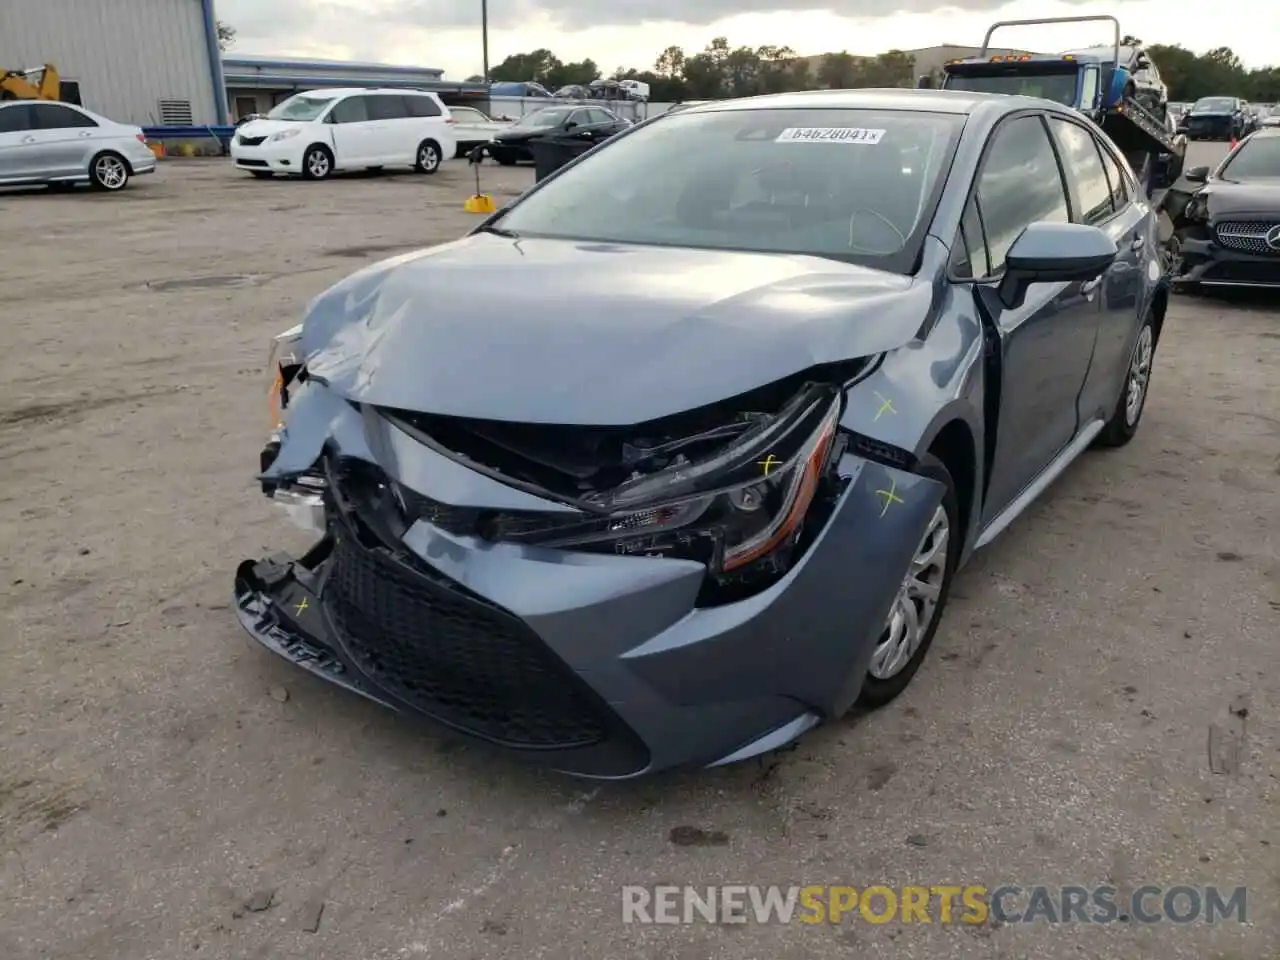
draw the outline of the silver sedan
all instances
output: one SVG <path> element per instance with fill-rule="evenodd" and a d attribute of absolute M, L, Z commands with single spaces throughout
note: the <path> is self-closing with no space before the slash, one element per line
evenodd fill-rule
<path fill-rule="evenodd" d="M 39 184 L 56 185 L 86 183 L 104 191 L 118 191 L 126 186 L 133 175 L 154 173 L 157 161 L 139 127 L 119 123 L 70 104 L 40 101 L 0 102 L 0 186 Z"/>

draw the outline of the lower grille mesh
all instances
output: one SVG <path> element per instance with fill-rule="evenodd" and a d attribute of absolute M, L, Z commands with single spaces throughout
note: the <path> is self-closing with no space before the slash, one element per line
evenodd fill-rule
<path fill-rule="evenodd" d="M 514 615 L 407 567 L 377 549 L 368 549 L 346 534 L 338 538 L 324 590 L 324 603 L 353 660 L 372 680 L 411 705 L 453 727 L 507 746 L 550 749 L 588 746 L 604 740 L 608 723 L 603 708 L 575 675 Z"/>

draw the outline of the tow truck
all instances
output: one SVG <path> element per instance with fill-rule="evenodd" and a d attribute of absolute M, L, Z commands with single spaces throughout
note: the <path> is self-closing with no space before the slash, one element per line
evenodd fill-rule
<path fill-rule="evenodd" d="M 1100 15 L 1001 21 L 991 24 L 977 56 L 949 61 L 943 67 L 941 88 L 1044 97 L 1074 108 L 1097 123 L 1123 153 L 1149 196 L 1180 178 L 1186 151 L 1186 138 L 1177 134 L 1167 121 L 1141 102 L 1132 74 L 1134 60 L 1140 53 L 1130 42 L 1123 42 L 1118 18 Z M 992 37 L 1000 28 L 1103 21 L 1113 26 L 1114 42 L 1106 47 L 1061 54 L 1018 53 L 990 55 Z M 932 87 L 931 78 L 920 77 L 921 87 Z"/>

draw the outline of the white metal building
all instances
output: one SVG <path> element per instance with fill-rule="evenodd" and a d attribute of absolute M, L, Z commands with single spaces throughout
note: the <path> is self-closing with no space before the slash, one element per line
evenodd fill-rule
<path fill-rule="evenodd" d="M 447 103 L 470 102 L 487 97 L 488 85 L 443 80 L 443 71 L 439 68 L 306 58 L 285 58 L 231 53 L 223 58 L 223 70 L 233 121 L 251 114 L 264 113 L 296 92 L 326 87 L 394 87 L 430 90 L 439 93 Z"/>
<path fill-rule="evenodd" d="M 145 126 L 164 124 L 226 124 L 227 110 L 221 60 L 217 45 L 214 0 L 0 0 L 0 69 L 17 70 L 53 63 L 64 80 L 77 84 L 82 105 L 118 121 Z"/>

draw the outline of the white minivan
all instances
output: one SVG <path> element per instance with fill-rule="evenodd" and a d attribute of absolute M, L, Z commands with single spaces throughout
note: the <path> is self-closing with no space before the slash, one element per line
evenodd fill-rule
<path fill-rule="evenodd" d="M 340 171 L 402 166 L 433 175 L 444 158 L 455 155 L 456 143 L 450 111 L 433 92 L 401 89 L 319 89 L 293 95 L 270 111 L 265 118 L 248 121 L 237 130 L 230 149 L 235 166 L 261 178 L 284 174 L 320 180 Z"/>

